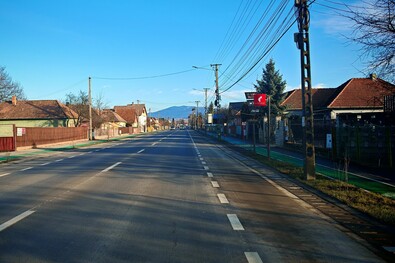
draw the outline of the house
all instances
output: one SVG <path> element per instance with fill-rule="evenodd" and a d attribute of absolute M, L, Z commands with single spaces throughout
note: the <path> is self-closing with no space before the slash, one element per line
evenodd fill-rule
<path fill-rule="evenodd" d="M 242 138 L 244 137 L 245 133 L 245 124 L 243 127 L 242 112 L 243 108 L 246 104 L 246 102 L 230 102 L 229 105 L 229 112 L 228 127 L 228 131 L 230 135 L 236 136 Z"/>
<path fill-rule="evenodd" d="M 135 109 L 129 106 L 114 106 L 114 112 L 120 116 L 120 117 L 126 121 L 126 126 L 128 127 L 132 127 L 137 128 L 138 126 L 138 118 Z"/>
<path fill-rule="evenodd" d="M 74 127 L 74 122 L 76 121 L 77 115 L 73 110 L 56 100 L 19 100 L 14 96 L 11 101 L 7 101 L 0 103 L 0 124 L 14 124 L 18 127 Z"/>
<path fill-rule="evenodd" d="M 384 111 L 384 97 L 395 93 L 395 85 L 389 83 L 376 77 L 373 73 L 369 78 L 353 78 L 345 82 L 336 88 L 312 89 L 312 96 L 314 116 L 314 121 L 332 121 L 354 123 L 359 121 L 370 122 Z M 301 90 L 297 89 L 289 92 L 281 105 L 286 107 L 286 114 L 289 116 L 302 116 L 302 111 Z"/>
<path fill-rule="evenodd" d="M 101 117 L 103 120 L 102 128 L 103 127 L 126 127 L 127 121 L 124 119 L 112 109 L 104 109 L 101 113 Z"/>
<path fill-rule="evenodd" d="M 147 113 L 146 109 L 145 104 L 136 104 L 132 103 L 134 104 L 129 104 L 126 106 L 114 106 L 114 111 L 127 121 L 127 126 L 133 127 L 134 128 L 138 128 L 139 133 L 140 132 L 146 132 L 147 130 Z"/>

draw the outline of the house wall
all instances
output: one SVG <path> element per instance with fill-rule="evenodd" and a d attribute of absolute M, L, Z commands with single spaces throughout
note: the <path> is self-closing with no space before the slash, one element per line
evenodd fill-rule
<path fill-rule="evenodd" d="M 72 127 L 74 126 L 72 121 L 67 120 L 63 119 L 64 120 L 0 120 L 0 124 L 15 124 L 16 127 Z"/>

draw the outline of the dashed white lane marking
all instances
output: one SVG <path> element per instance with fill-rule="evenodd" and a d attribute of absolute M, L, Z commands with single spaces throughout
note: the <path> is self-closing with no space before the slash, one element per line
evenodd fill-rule
<path fill-rule="evenodd" d="M 204 165 L 208 164 L 204 161 L 202 161 L 202 164 Z"/>
<path fill-rule="evenodd" d="M 244 253 L 247 259 L 248 263 L 263 263 L 263 262 L 260 257 L 258 253 L 256 252 L 246 252 Z"/>
<path fill-rule="evenodd" d="M 198 158 L 202 161 L 204 161 L 204 158 Z"/>
<path fill-rule="evenodd" d="M 3 173 L 5 174 L 0 174 L 0 177 L 6 176 L 10 174 L 11 173 Z"/>
<path fill-rule="evenodd" d="M 154 146 L 158 143 L 152 143 L 152 146 Z"/>
<path fill-rule="evenodd" d="M 34 213 L 36 211 L 30 210 L 29 210 L 15 217 L 0 225 L 0 232 L 11 226 L 16 223 L 25 218 Z"/>
<path fill-rule="evenodd" d="M 90 152 L 86 152 L 89 154 L 93 153 L 93 151 L 88 151 Z"/>
<path fill-rule="evenodd" d="M 71 159 L 76 157 L 76 155 L 68 157 L 68 159 Z"/>
<path fill-rule="evenodd" d="M 233 229 L 233 230 L 240 231 L 241 231 L 245 230 L 238 218 L 236 214 L 227 214 L 227 216 L 230 222 Z"/>
<path fill-rule="evenodd" d="M 217 181 L 211 181 L 212 186 L 215 188 L 219 188 L 220 187 Z"/>
<path fill-rule="evenodd" d="M 114 168 L 123 162 L 118 162 L 116 163 L 111 166 L 107 168 L 100 172 L 102 173 L 106 172 Z"/>
<path fill-rule="evenodd" d="M 82 153 L 77 156 L 81 156 L 85 154 L 86 153 Z"/>
<path fill-rule="evenodd" d="M 213 177 L 213 174 L 209 172 L 207 172 L 207 176 L 211 178 Z"/>
<path fill-rule="evenodd" d="M 209 170 L 209 167 L 208 166 L 204 166 L 204 168 L 205 170 Z"/>
<path fill-rule="evenodd" d="M 52 162 L 49 162 L 41 164 L 41 166 L 45 166 L 51 163 Z"/>
<path fill-rule="evenodd" d="M 225 195 L 226 194 L 217 194 L 217 196 L 221 204 L 228 204 L 229 202 Z"/>
<path fill-rule="evenodd" d="M 34 167 L 29 167 L 25 168 L 20 170 L 21 171 L 26 171 L 32 169 Z"/>
<path fill-rule="evenodd" d="M 65 160 L 63 159 L 59 159 L 54 162 L 59 162 Z"/>
<path fill-rule="evenodd" d="M 136 153 L 141 153 L 146 149 L 143 149 L 139 151 Z"/>

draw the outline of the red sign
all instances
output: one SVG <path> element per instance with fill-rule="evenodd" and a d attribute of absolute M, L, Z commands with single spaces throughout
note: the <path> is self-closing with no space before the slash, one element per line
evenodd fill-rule
<path fill-rule="evenodd" d="M 254 94 L 254 106 L 264 106 L 268 105 L 266 103 L 266 94 Z"/>

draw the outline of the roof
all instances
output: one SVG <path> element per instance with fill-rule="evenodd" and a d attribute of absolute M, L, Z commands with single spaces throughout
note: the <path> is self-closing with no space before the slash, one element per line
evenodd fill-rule
<path fill-rule="evenodd" d="M 129 104 L 126 106 L 133 108 L 136 112 L 137 115 L 140 116 L 145 112 L 146 112 L 145 104 L 136 104 L 132 103 L 134 104 Z"/>
<path fill-rule="evenodd" d="M 127 123 L 132 124 L 136 122 L 137 122 L 137 114 L 135 109 L 133 108 L 135 107 L 127 106 L 114 106 L 114 111 L 124 119 Z"/>
<path fill-rule="evenodd" d="M 328 108 L 382 108 L 384 104 L 384 96 L 394 94 L 395 92 L 395 85 L 389 83 L 381 79 L 377 78 L 353 78 L 340 85 L 337 89 L 338 91 L 335 97 L 328 106 Z"/>
<path fill-rule="evenodd" d="M 395 85 L 389 83 L 379 78 L 352 78 L 336 88 L 328 88 L 312 89 L 312 95 L 313 107 L 314 109 L 337 108 L 382 108 L 384 104 L 384 96 L 394 94 L 395 92 Z M 302 100 L 301 89 L 296 89 L 286 93 L 286 97 L 281 105 L 286 106 L 288 110 L 302 110 Z"/>
<path fill-rule="evenodd" d="M 0 119 L 14 119 L 12 120 L 21 119 L 27 120 L 30 119 L 72 119 L 76 118 L 77 114 L 71 109 L 65 105 L 56 100 L 20 100 L 22 101 L 17 101 L 15 106 L 11 101 L 7 101 L 0 104 Z"/>
<path fill-rule="evenodd" d="M 332 97 L 336 93 L 336 89 L 334 88 L 321 88 L 317 89 L 312 89 L 312 94 L 313 108 L 315 109 L 319 109 L 326 108 L 330 102 Z M 281 106 L 286 106 L 287 110 L 301 110 L 302 108 L 302 96 L 301 89 L 296 89 L 286 93 L 286 96 L 284 100 L 281 104 Z"/>
<path fill-rule="evenodd" d="M 101 116 L 105 121 L 110 122 L 128 122 L 113 110 L 111 109 L 104 109 L 102 112 Z"/>

